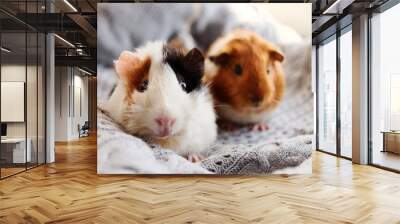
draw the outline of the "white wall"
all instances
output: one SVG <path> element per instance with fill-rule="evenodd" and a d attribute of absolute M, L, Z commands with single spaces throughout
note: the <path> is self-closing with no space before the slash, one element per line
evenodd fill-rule
<path fill-rule="evenodd" d="M 79 75 L 74 74 L 74 93 L 73 91 L 74 96 L 72 96 L 74 100 L 74 108 L 72 108 L 72 112 L 73 118 L 71 121 L 71 125 L 72 127 L 71 131 L 71 135 L 75 138 L 79 137 L 78 129 L 78 125 L 83 125 L 85 121 L 88 121 L 88 78 L 80 75 L 82 73 L 79 73 Z"/>
<path fill-rule="evenodd" d="M 270 3 L 265 5 L 265 7 L 274 18 L 281 23 L 295 30 L 302 36 L 306 38 L 311 38 L 311 26 L 312 28 L 311 9 L 312 11 L 311 3 Z"/>
<path fill-rule="evenodd" d="M 75 68 L 67 67 L 56 67 L 55 100 L 55 141 L 70 141 L 79 138 L 78 125 L 83 125 L 88 119 L 88 78 L 81 72 Z"/>
<path fill-rule="evenodd" d="M 37 114 L 31 112 L 36 112 L 37 103 L 36 86 L 36 80 L 31 78 L 30 79 L 30 74 L 36 74 L 36 67 L 30 66 L 25 67 L 25 65 L 13 65 L 1 65 L 1 81 L 11 81 L 26 82 L 25 77 L 26 73 L 26 69 L 27 69 L 29 82 L 28 83 L 29 85 L 27 89 L 27 107 L 29 107 L 27 115 L 27 119 L 29 123 L 28 126 L 28 138 L 29 134 L 35 132 L 36 136 L 36 126 Z M 25 137 L 25 122 L 7 122 L 7 137 Z M 8 108 L 1 108 L 2 110 L 6 110 Z M 35 88 L 28 88 L 33 86 Z"/>
<path fill-rule="evenodd" d="M 6 122 L 7 126 L 7 137 L 12 138 L 25 138 L 25 134 L 29 141 L 33 163 L 36 162 L 36 158 L 38 158 L 40 163 L 44 163 L 45 138 L 45 129 L 44 105 L 45 93 L 43 80 L 44 76 L 42 72 L 42 67 L 29 65 L 27 66 L 19 64 L 3 64 L 1 67 L 1 81 L 24 82 L 26 86 L 26 105 L 20 108 L 25 115 L 25 111 L 27 117 L 21 122 Z M 1 110 L 11 110 L 13 108 L 2 107 Z M 23 95 L 25 90 L 20 90 Z M 12 111 L 7 112 L 16 113 Z M 3 98 L 8 96 L 2 96 Z"/>
<path fill-rule="evenodd" d="M 69 117 L 69 95 L 68 97 L 70 80 L 69 72 L 69 68 L 65 67 L 56 67 L 55 70 L 55 141 L 67 141 L 69 138 L 69 127 L 68 123 Z"/>

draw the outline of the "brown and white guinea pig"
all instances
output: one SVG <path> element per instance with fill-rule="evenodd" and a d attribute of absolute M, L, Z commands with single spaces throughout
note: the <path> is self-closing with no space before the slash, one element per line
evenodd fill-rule
<path fill-rule="evenodd" d="M 142 137 L 151 143 L 155 143 L 172 150 L 194 162 L 196 162 L 202 158 L 202 154 L 216 138 L 217 134 L 216 118 L 212 98 L 208 88 L 201 81 L 204 70 L 204 56 L 200 51 L 194 48 L 186 53 L 186 54 L 161 42 L 151 42 L 133 52 L 124 51 L 114 63 L 116 72 L 120 80 L 110 98 L 103 106 L 104 110 L 108 112 L 112 118 L 122 125 L 129 133 Z"/>
<path fill-rule="evenodd" d="M 285 89 L 285 79 L 281 65 L 284 57 L 280 51 L 272 44 L 268 42 L 254 32 L 244 29 L 237 29 L 216 40 L 210 47 L 207 53 L 207 58 L 205 64 L 205 74 L 203 81 L 210 85 L 211 92 L 215 101 L 218 114 L 222 119 L 234 122 L 240 124 L 263 124 L 269 112 L 277 106 L 283 97 Z M 256 128 L 263 130 L 263 128 Z"/>

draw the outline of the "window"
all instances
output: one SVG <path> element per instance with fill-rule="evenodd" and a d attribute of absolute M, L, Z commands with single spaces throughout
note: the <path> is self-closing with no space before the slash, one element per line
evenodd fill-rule
<path fill-rule="evenodd" d="M 318 112 L 318 117 L 319 121 L 318 126 L 318 146 L 319 150 L 320 150 L 332 153 L 336 153 L 336 75 L 336 41 L 335 36 L 323 44 L 318 46 Z"/>
<path fill-rule="evenodd" d="M 351 26 L 350 26 L 344 30 L 340 37 L 340 123 L 340 151 L 341 156 L 352 158 L 352 37 Z"/>
<path fill-rule="evenodd" d="M 373 15 L 371 19 L 371 41 L 371 79 L 370 116 L 371 123 L 370 130 L 370 135 L 372 143 L 372 147 L 370 153 L 370 159 L 373 164 L 397 170 L 400 170 L 400 64 L 398 58 L 398 52 L 400 52 L 400 46 L 397 41 L 400 39 L 400 34 L 396 28 L 400 19 L 400 5 L 397 5 L 381 13 Z"/>
<path fill-rule="evenodd" d="M 350 159 L 352 156 L 352 26 L 350 24 L 339 32 L 340 36 L 334 35 L 321 43 L 318 48 L 317 65 L 318 69 L 318 95 L 317 100 L 318 130 L 318 149 L 322 151 L 334 154 Z"/>
<path fill-rule="evenodd" d="M 45 163 L 45 55 L 45 35 L 37 30 L 16 19 L 10 14 L 0 12 L 0 45 L 1 49 L 0 66 L 0 88 L 1 92 L 0 103 L 1 120 L 0 118 L 2 137 L 0 147 L 0 178 L 4 178 L 11 175 L 18 173 Z M 16 10 L 21 16 L 25 13 L 40 13 L 42 9 L 43 1 L 34 1 L 30 2 L 22 1 L 8 1 L 0 3 L 0 7 Z"/>

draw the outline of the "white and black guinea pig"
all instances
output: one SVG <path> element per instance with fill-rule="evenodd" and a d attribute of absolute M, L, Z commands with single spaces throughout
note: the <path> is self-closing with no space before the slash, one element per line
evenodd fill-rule
<path fill-rule="evenodd" d="M 212 98 L 207 87 L 201 83 L 204 69 L 204 58 L 202 53 L 196 48 L 184 53 L 161 42 L 151 42 L 133 52 L 124 51 L 114 63 L 115 68 L 120 80 L 110 98 L 103 108 L 109 113 L 111 117 L 123 126 L 129 134 L 140 136 L 148 141 L 170 149 L 185 157 L 192 162 L 196 162 L 202 159 L 202 154 L 215 140 L 217 135 L 216 116 L 214 110 Z"/>

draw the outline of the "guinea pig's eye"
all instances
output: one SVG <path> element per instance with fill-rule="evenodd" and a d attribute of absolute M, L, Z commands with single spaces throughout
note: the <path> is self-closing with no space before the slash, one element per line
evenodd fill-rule
<path fill-rule="evenodd" d="M 182 82 L 179 83 L 182 89 L 186 89 L 186 83 L 182 81 Z"/>
<path fill-rule="evenodd" d="M 148 87 L 148 80 L 143 80 L 141 84 L 137 87 L 137 90 L 140 92 L 144 92 Z"/>
<path fill-rule="evenodd" d="M 270 70 L 269 65 L 266 70 L 267 74 L 270 75 Z"/>
<path fill-rule="evenodd" d="M 234 68 L 234 71 L 236 75 L 240 76 L 242 73 L 242 67 L 238 64 L 236 64 Z"/>

